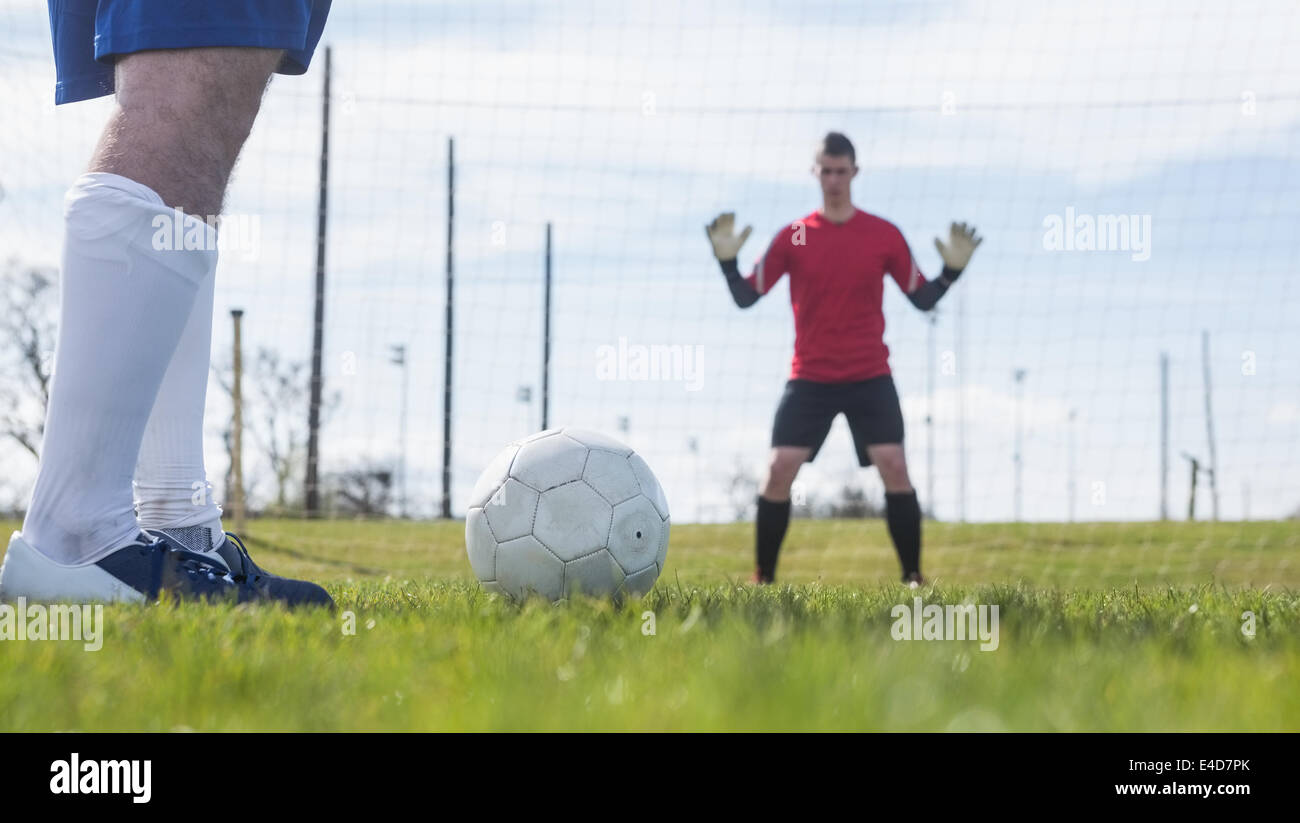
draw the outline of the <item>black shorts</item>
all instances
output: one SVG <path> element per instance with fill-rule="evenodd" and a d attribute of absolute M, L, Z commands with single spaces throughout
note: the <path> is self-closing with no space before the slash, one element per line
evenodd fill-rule
<path fill-rule="evenodd" d="M 866 446 L 878 444 L 902 444 L 904 432 L 903 418 L 895 385 L 890 375 L 882 375 L 868 380 L 846 383 L 822 383 L 799 379 L 789 380 L 776 413 L 771 442 L 773 447 L 783 446 L 806 447 L 812 450 L 807 462 L 815 458 L 836 416 L 842 412 L 848 421 L 860 465 L 864 467 L 871 465 Z"/>

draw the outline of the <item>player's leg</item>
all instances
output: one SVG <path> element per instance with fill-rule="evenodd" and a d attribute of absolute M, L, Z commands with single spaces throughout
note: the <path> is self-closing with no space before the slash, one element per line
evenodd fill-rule
<path fill-rule="evenodd" d="M 118 92 L 117 104 L 87 173 L 69 191 L 59 341 L 41 465 L 23 531 L 14 535 L 0 571 L 0 596 L 25 593 L 57 598 L 142 599 L 168 587 L 179 592 L 326 604 L 333 602 L 319 586 L 269 576 L 250 561 L 241 544 L 228 553 L 193 554 L 171 537 L 142 534 L 131 506 L 130 482 L 148 418 L 153 448 L 146 448 L 145 478 L 167 476 L 167 482 L 154 487 L 171 496 L 171 477 L 188 476 L 187 503 L 202 469 L 202 408 L 207 379 L 216 235 L 203 218 L 219 214 L 228 178 L 257 113 L 270 71 L 296 75 L 306 71 L 328 15 L 330 0 L 242 0 L 236 3 L 177 6 L 170 0 L 61 0 L 50 5 L 57 74 L 56 102 L 65 103 Z M 154 501 L 144 501 L 154 517 L 168 516 Z M 183 236 L 184 246 L 168 248 L 167 237 Z"/>
<path fill-rule="evenodd" d="M 139 180 L 160 193 L 165 201 L 203 219 L 219 215 L 231 172 L 255 118 L 269 77 L 282 58 L 278 49 L 218 48 L 144 52 L 122 58 L 117 69 L 118 105 L 101 141 L 91 168 Z M 143 436 L 135 469 L 136 509 L 140 526 L 153 530 L 176 529 L 170 536 L 194 551 L 211 551 L 222 536 L 220 513 L 207 482 L 203 453 L 203 421 L 209 372 L 215 277 L 209 276 L 199 286 L 194 303 L 162 379 Z M 191 87 L 169 95 L 162 87 L 171 87 L 168 78 L 179 74 L 194 79 Z M 205 130 L 204 138 L 196 141 L 191 129 Z M 165 101 L 166 108 L 159 108 L 154 102 Z"/>
<path fill-rule="evenodd" d="M 121 57 L 115 70 L 119 99 L 87 172 L 75 182 L 67 197 L 61 309 L 52 391 L 47 416 L 42 457 L 22 534 L 42 553 L 63 564 L 88 564 L 133 541 L 139 531 L 132 504 L 131 483 L 144 429 L 160 385 L 200 291 L 209 287 L 217 263 L 213 229 L 188 213 L 182 230 L 198 238 L 200 248 L 155 248 L 158 228 L 177 219 L 173 206 L 204 215 L 218 211 L 227 177 L 251 124 L 278 53 L 247 48 L 144 52 Z"/>
<path fill-rule="evenodd" d="M 790 521 L 792 485 L 802 464 L 812 460 L 826 437 L 835 414 L 825 395 L 825 387 L 802 380 L 790 380 L 787 385 L 775 417 L 771 441 L 772 449 L 768 467 L 757 500 L 755 556 L 756 560 L 755 582 L 769 583 L 774 581 L 778 556 Z"/>
<path fill-rule="evenodd" d="M 130 178 L 144 180 L 168 202 L 202 218 L 219 215 L 231 172 L 256 115 L 263 88 L 282 56 L 277 49 L 189 49 L 132 54 L 119 63 L 118 108 L 110 122 L 92 165 Z M 135 472 L 136 508 L 139 524 L 146 529 L 165 530 L 182 544 L 195 551 L 211 551 L 222 536 L 220 513 L 206 478 L 203 451 L 203 424 L 209 368 L 215 277 L 207 277 L 199 287 L 194 304 L 162 380 L 142 440 Z M 193 92 L 168 103 L 176 108 L 160 112 L 145 101 L 165 99 L 156 86 L 178 71 L 187 71 L 200 82 Z M 223 130 L 198 146 L 191 143 L 185 123 L 206 124 L 219 121 Z M 149 147 L 173 154 L 161 162 L 142 162 L 141 150 Z M 154 122 L 161 115 L 167 123 Z"/>
<path fill-rule="evenodd" d="M 756 567 L 753 582 L 764 583 L 773 582 L 780 549 L 789 526 L 791 506 L 791 487 L 800 467 L 809 459 L 812 449 L 805 447 L 778 446 L 772 448 L 768 467 L 757 501 L 756 526 Z"/>
<path fill-rule="evenodd" d="M 218 213 L 229 173 L 255 116 L 269 75 L 281 57 L 277 50 L 216 48 L 178 51 L 150 51 L 120 56 L 114 72 L 119 99 L 87 172 L 75 182 L 67 196 L 59 332 L 40 466 L 22 531 L 14 535 L 0 575 L 0 594 L 48 599 L 148 599 L 165 586 L 187 594 L 253 599 L 254 588 L 213 573 L 214 566 L 166 541 L 152 541 L 141 534 L 132 504 L 131 481 L 150 411 L 199 294 L 211 286 L 216 260 L 215 231 L 198 217 L 173 211 L 178 208 L 206 215 Z M 157 241 L 162 229 L 179 220 L 182 235 L 195 241 L 177 247 Z"/>
<path fill-rule="evenodd" d="M 903 580 L 910 583 L 923 583 L 920 564 L 922 519 L 918 499 L 909 477 L 903 444 L 904 427 L 900 403 L 892 378 L 887 375 L 855 385 L 851 391 L 845 408 L 861 466 L 876 465 L 885 488 L 886 518 L 889 532 L 900 562 Z"/>
<path fill-rule="evenodd" d="M 903 445 L 899 443 L 883 443 L 867 446 L 871 461 L 878 469 L 886 490 L 886 516 L 889 532 L 899 558 L 903 579 L 908 582 L 923 582 L 920 565 L 922 518 L 918 497 L 910 482 Z"/>

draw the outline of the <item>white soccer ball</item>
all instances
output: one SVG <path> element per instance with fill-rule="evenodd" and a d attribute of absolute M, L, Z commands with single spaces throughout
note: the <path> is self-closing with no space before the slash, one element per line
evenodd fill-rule
<path fill-rule="evenodd" d="M 474 489 L 466 518 L 466 543 L 471 566 L 485 589 L 519 599 L 534 594 L 556 601 L 577 593 L 595 596 L 642 595 L 650 590 L 662 570 L 668 546 L 669 512 L 664 492 L 646 462 L 631 449 L 611 437 L 592 431 L 566 427 L 544 431 L 509 445 L 485 468 Z"/>

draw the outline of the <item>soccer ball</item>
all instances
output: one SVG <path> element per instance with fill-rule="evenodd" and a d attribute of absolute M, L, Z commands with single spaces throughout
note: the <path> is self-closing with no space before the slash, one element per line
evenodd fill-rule
<path fill-rule="evenodd" d="M 592 431 L 566 427 L 544 431 L 509 445 L 485 468 L 474 489 L 466 518 L 466 543 L 471 566 L 485 589 L 517 599 L 534 594 L 556 601 L 577 593 L 595 596 L 642 595 L 649 591 L 662 570 L 668 546 L 669 512 L 664 492 L 646 462 L 631 449 L 611 437 Z"/>

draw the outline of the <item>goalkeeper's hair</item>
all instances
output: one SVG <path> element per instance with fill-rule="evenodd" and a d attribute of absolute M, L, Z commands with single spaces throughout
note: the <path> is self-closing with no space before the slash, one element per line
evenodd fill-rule
<path fill-rule="evenodd" d="M 847 136 L 842 133 L 833 131 L 827 133 L 818 144 L 816 153 L 828 156 L 840 157 L 847 156 L 856 166 L 856 156 L 854 146 Z"/>

